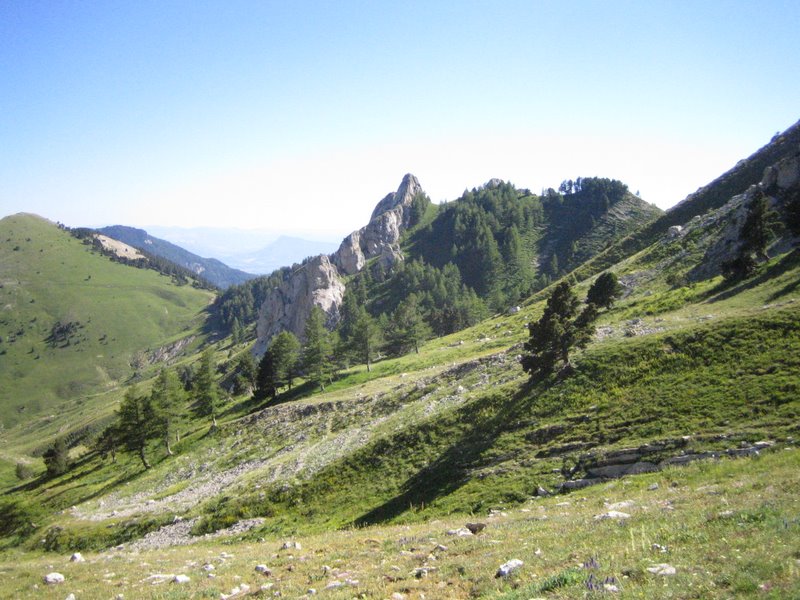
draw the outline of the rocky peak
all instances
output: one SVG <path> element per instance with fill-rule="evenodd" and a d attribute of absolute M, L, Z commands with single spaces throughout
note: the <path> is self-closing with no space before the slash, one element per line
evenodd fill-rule
<path fill-rule="evenodd" d="M 384 197 L 376 206 L 371 216 L 370 221 L 374 220 L 384 213 L 394 209 L 399 206 L 404 207 L 408 207 L 418 193 L 422 192 L 422 188 L 418 180 L 414 175 L 409 173 L 404 176 L 400 185 L 396 192 L 391 193 Z"/>
<path fill-rule="evenodd" d="M 368 224 L 345 238 L 337 251 L 330 256 L 322 255 L 309 259 L 268 294 L 260 309 L 257 327 L 258 339 L 254 352 L 262 355 L 271 338 L 282 330 L 292 331 L 298 338 L 302 336 L 306 320 L 313 306 L 318 306 L 324 310 L 328 318 L 328 325 L 332 327 L 338 322 L 340 308 L 345 288 L 341 275 L 351 275 L 361 270 L 369 259 L 376 257 L 387 268 L 403 258 L 399 245 L 401 234 L 408 226 L 411 217 L 409 209 L 415 196 L 423 190 L 415 175 L 406 174 L 397 191 L 389 194 L 378 203 Z"/>
<path fill-rule="evenodd" d="M 399 247 L 399 240 L 403 231 L 408 227 L 410 219 L 410 207 L 415 196 L 423 191 L 418 179 L 413 174 L 406 174 L 397 191 L 389 194 L 378 203 L 373 212 L 369 224 L 345 238 L 337 252 L 332 255 L 332 260 L 339 270 L 347 275 L 352 275 L 362 269 L 368 259 L 378 256 L 387 268 L 403 257 Z"/>

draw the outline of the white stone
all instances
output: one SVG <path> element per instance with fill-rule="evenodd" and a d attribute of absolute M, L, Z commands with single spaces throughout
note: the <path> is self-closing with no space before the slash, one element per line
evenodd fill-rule
<path fill-rule="evenodd" d="M 506 577 L 523 566 L 523 561 L 519 559 L 512 559 L 499 567 L 495 577 Z"/>
<path fill-rule="evenodd" d="M 74 552 L 70 558 L 71 563 L 72 562 L 85 562 L 85 558 L 78 552 L 75 553 Z"/>
<path fill-rule="evenodd" d="M 255 571 L 267 575 L 271 575 L 271 571 L 266 565 L 262 564 L 258 564 L 255 568 Z"/>
<path fill-rule="evenodd" d="M 63 574 L 56 572 L 52 572 L 45 575 L 43 579 L 45 584 L 57 584 L 62 583 L 66 580 Z"/>
<path fill-rule="evenodd" d="M 71 593 L 64 599 L 67 600 L 76 600 L 75 594 Z"/>
<path fill-rule="evenodd" d="M 595 520 L 601 520 L 610 519 L 621 520 L 630 518 L 630 514 L 619 511 L 611 510 L 606 513 L 600 514 L 594 517 Z"/>
<path fill-rule="evenodd" d="M 676 574 L 676 569 L 672 565 L 665 563 L 660 563 L 647 568 L 650 573 L 661 576 L 671 576 Z"/>
<path fill-rule="evenodd" d="M 173 577 L 172 581 L 173 583 L 182 584 L 187 583 L 191 580 L 190 579 L 187 575 L 182 574 L 178 574 Z"/>

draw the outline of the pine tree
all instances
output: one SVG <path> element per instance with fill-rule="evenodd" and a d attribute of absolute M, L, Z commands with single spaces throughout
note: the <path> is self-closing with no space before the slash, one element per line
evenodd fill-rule
<path fill-rule="evenodd" d="M 127 451 L 138 455 L 145 469 L 149 469 L 150 465 L 146 456 L 146 450 L 147 442 L 151 439 L 159 437 L 160 432 L 149 397 L 140 395 L 136 386 L 130 386 L 127 391 L 118 411 L 118 428 L 121 444 Z"/>
<path fill-rule="evenodd" d="M 257 378 L 258 368 L 250 351 L 243 351 L 236 360 L 236 365 L 235 370 L 236 374 L 234 383 L 235 393 L 240 394 L 245 393 L 252 394 L 256 387 L 257 383 Z"/>
<path fill-rule="evenodd" d="M 244 338 L 244 331 L 238 318 L 239 317 L 234 317 L 231 329 L 232 335 L 232 341 L 234 345 L 236 345 L 242 342 Z"/>
<path fill-rule="evenodd" d="M 547 302 L 543 315 L 538 321 L 528 324 L 529 339 L 524 345 L 525 353 L 522 358 L 521 363 L 524 371 L 529 373 L 531 380 L 538 381 L 553 373 L 559 365 L 569 366 L 569 352 L 576 347 L 585 347 L 594 332 L 594 321 L 597 316 L 597 307 L 591 303 L 579 314 L 580 303 L 568 281 L 562 281 L 554 289 Z"/>
<path fill-rule="evenodd" d="M 48 477 L 54 477 L 65 473 L 69 469 L 68 456 L 68 449 L 65 438 L 60 435 L 53 443 L 43 455 L 43 459 Z"/>
<path fill-rule="evenodd" d="M 195 406 L 195 412 L 200 416 L 210 416 L 212 420 L 212 428 L 216 428 L 217 424 L 216 417 L 219 409 L 220 395 L 219 389 L 214 377 L 213 360 L 212 351 L 211 347 L 207 347 L 202 354 L 198 367 L 193 379 L 192 386 L 192 396 Z"/>
<path fill-rule="evenodd" d="M 302 352 L 302 363 L 307 378 L 312 382 L 320 386 L 321 391 L 324 391 L 324 384 L 330 373 L 329 358 L 331 347 L 330 335 L 325 326 L 325 314 L 320 307 L 314 306 L 311 311 L 305 325 L 304 333 L 305 341 Z"/>
<path fill-rule="evenodd" d="M 163 367 L 154 384 L 150 398 L 151 406 L 155 416 L 157 429 L 164 442 L 169 455 L 173 454 L 170 443 L 172 436 L 176 442 L 180 440 L 179 427 L 184 415 L 185 394 L 177 375 Z"/>
<path fill-rule="evenodd" d="M 275 397 L 279 388 L 287 386 L 291 389 L 292 382 L 296 373 L 300 350 L 300 343 L 293 333 L 286 331 L 282 331 L 274 337 L 259 364 L 256 382 L 256 394 L 258 398 L 264 398 L 268 396 Z"/>
<path fill-rule="evenodd" d="M 590 288 L 587 295 L 587 301 L 591 304 L 608 309 L 610 309 L 614 302 L 622 293 L 622 287 L 619 282 L 617 276 L 612 272 L 603 272 L 595 281 Z"/>
<path fill-rule="evenodd" d="M 419 354 L 419 344 L 432 336 L 432 330 L 422 316 L 420 305 L 417 294 L 411 294 L 400 303 L 394 313 L 392 320 L 395 326 L 393 338 L 394 345 L 403 353 L 413 348 L 415 352 Z"/>
<path fill-rule="evenodd" d="M 360 362 L 366 364 L 368 373 L 371 369 L 371 362 L 375 355 L 380 341 L 380 332 L 375 321 L 362 305 L 357 308 L 352 328 L 352 332 L 349 344 L 353 352 Z"/>

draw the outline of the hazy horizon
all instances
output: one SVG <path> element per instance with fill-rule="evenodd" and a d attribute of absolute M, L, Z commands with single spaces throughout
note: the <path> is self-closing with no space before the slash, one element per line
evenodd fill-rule
<path fill-rule="evenodd" d="M 799 119 L 800 80 L 786 75 L 800 71 L 800 4 L 778 0 L 757 4 L 716 0 L 697 4 L 578 1 L 571 3 L 509 1 L 498 5 L 454 2 L 292 4 L 240 1 L 199 4 L 180 0 L 161 4 L 7 3 L 0 5 L 0 135 L 0 215 L 29 211 L 71 226 L 207 226 L 287 232 L 312 231 L 334 240 L 365 224 L 375 203 L 397 188 L 405 172 L 414 173 L 434 202 L 449 201 L 495 177 L 536 192 L 570 178 L 598 176 L 620 179 L 645 200 L 666 210 L 758 149 Z"/>

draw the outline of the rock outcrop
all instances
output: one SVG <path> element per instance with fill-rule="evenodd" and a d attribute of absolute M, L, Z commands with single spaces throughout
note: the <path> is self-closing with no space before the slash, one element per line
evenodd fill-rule
<path fill-rule="evenodd" d="M 410 208 L 416 195 L 423 191 L 415 175 L 406 174 L 397 191 L 389 194 L 379 202 L 373 212 L 369 224 L 345 238 L 337 252 L 332 255 L 333 262 L 344 275 L 351 275 L 362 269 L 368 259 L 378 257 L 386 268 L 402 258 L 398 243 L 402 232 L 410 225 L 412 216 Z"/>
<path fill-rule="evenodd" d="M 327 255 L 320 255 L 305 262 L 277 287 L 270 291 L 260 308 L 257 326 L 257 342 L 254 352 L 262 355 L 272 337 L 283 330 L 290 331 L 302 339 L 305 323 L 314 306 L 320 307 L 327 315 L 327 325 L 333 326 L 339 319 L 339 310 L 345 290 L 345 286 L 336 268 Z"/>
<path fill-rule="evenodd" d="M 403 231 L 410 226 L 412 219 L 411 209 L 414 198 L 423 191 L 415 175 L 406 174 L 397 191 L 387 195 L 377 204 L 367 225 L 346 237 L 336 252 L 330 256 L 320 255 L 306 261 L 296 269 L 275 288 L 268 293 L 260 308 L 257 326 L 257 341 L 254 351 L 257 355 L 263 354 L 272 337 L 283 330 L 290 331 L 302 339 L 305 322 L 314 306 L 320 307 L 327 314 L 327 325 L 333 327 L 340 318 L 339 310 L 345 289 L 342 277 L 355 274 L 363 269 L 369 259 L 377 258 L 385 269 L 404 258 L 398 244 Z"/>
<path fill-rule="evenodd" d="M 763 193 L 767 196 L 770 209 L 776 210 L 780 214 L 784 213 L 787 198 L 800 192 L 800 153 L 787 157 L 766 168 L 761 182 L 748 188 L 744 193 L 734 196 L 722 207 L 705 215 L 694 217 L 682 231 L 680 235 L 687 235 L 698 228 L 702 229 L 713 241 L 707 249 L 702 261 L 689 274 L 689 279 L 693 281 L 705 279 L 719 274 L 723 263 L 735 257 L 741 248 L 741 229 L 747 218 L 748 208 L 753 199 Z M 779 252 L 787 251 L 793 241 L 785 235 L 772 242 L 773 250 Z"/>

